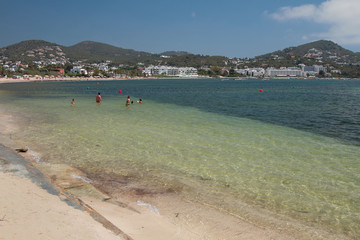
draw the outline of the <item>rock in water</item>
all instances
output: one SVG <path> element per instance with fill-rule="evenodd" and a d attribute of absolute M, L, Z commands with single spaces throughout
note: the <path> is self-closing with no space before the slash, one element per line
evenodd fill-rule
<path fill-rule="evenodd" d="M 21 148 L 15 149 L 17 152 L 27 152 L 28 151 L 28 147 L 26 146 Z"/>

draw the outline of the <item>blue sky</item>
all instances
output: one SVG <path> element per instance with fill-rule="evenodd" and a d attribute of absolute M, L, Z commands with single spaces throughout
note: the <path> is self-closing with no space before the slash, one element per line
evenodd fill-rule
<path fill-rule="evenodd" d="M 224 0 L 220 1 L 208 0 L 156 0 L 152 1 L 146 0 L 117 1 L 113 0 L 96 1 L 92 0 L 64 0 L 60 1 L 48 0 L 5 0 L 1 2 L 0 21 L 0 48 L 25 40 L 39 39 L 67 46 L 86 40 L 97 41 L 120 47 L 155 53 L 159 53 L 170 50 L 177 50 L 206 55 L 218 55 L 232 57 L 252 57 L 288 47 L 302 44 L 321 39 L 331 40 L 346 48 L 356 52 L 360 52 L 360 0 Z"/>

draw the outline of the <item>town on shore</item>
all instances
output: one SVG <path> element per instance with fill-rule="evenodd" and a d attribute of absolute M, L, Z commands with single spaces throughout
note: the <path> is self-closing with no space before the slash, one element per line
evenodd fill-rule
<path fill-rule="evenodd" d="M 191 67 L 155 66 L 151 65 L 142 69 L 141 75 L 135 74 L 137 75 L 122 73 L 116 73 L 105 64 L 96 66 L 100 69 L 98 74 L 94 71 L 88 71 L 88 66 L 84 65 L 79 65 L 75 66 L 70 70 L 70 74 L 65 74 L 65 70 L 62 68 L 54 68 L 45 75 L 15 74 L 14 67 L 9 68 L 10 72 L 8 75 L 0 75 L 0 79 L 39 80 L 69 80 L 84 79 L 88 80 L 111 79 L 135 79 L 158 78 L 209 78 L 213 77 L 218 78 L 310 78 L 331 77 L 331 74 L 328 74 L 327 68 L 320 65 L 307 66 L 302 64 L 297 67 L 282 67 L 278 69 L 274 68 L 247 68 L 241 69 L 217 68 L 204 68 L 200 69 L 210 72 L 215 70 L 216 75 L 212 74 L 205 75 L 199 73 L 198 69 Z M 27 66 L 19 64 L 18 66 L 22 68 Z M 5 65 L 6 67 L 10 65 Z"/>
<path fill-rule="evenodd" d="M 350 63 L 348 57 L 346 62 L 342 62 L 344 57 L 339 57 L 337 53 L 329 51 L 324 52 L 315 48 L 307 49 L 305 55 L 298 57 L 289 54 L 282 56 L 275 54 L 269 54 L 266 56 L 252 59 L 246 58 L 242 59 L 236 58 L 210 57 L 216 59 L 212 64 L 208 62 L 200 64 L 201 58 L 182 67 L 178 66 L 190 59 L 200 57 L 193 55 L 185 55 L 185 61 L 181 61 L 171 64 L 171 59 L 177 59 L 176 56 L 159 55 L 161 60 L 157 60 L 157 64 L 150 62 L 144 63 L 140 62 L 129 64 L 123 64 L 109 59 L 95 60 L 89 61 L 85 59 L 81 60 L 70 59 L 60 46 L 44 46 L 34 48 L 30 50 L 18 50 L 16 57 L 9 57 L 4 54 L 6 48 L 2 49 L 3 55 L 0 51 L 0 78 L 13 79 L 36 80 L 59 79 L 105 79 L 162 78 L 168 77 L 175 78 L 292 78 L 349 78 L 349 72 L 356 72 L 350 76 L 358 77 L 357 68 L 351 69 L 352 66 L 359 66 Z M 329 60 L 336 61 L 331 65 Z M 344 71 L 346 67 L 350 68 Z"/>
<path fill-rule="evenodd" d="M 157 78 L 171 77 L 184 78 L 214 77 L 219 78 L 225 77 L 242 78 L 304 78 L 327 77 L 331 77 L 327 68 L 320 65 L 305 66 L 303 63 L 296 67 L 281 67 L 277 69 L 272 67 L 264 68 L 251 68 L 247 67 L 238 69 L 228 68 L 224 67 L 222 68 L 215 66 L 207 68 L 203 67 L 199 70 L 193 67 L 155 66 L 151 65 L 147 67 L 139 67 L 136 71 L 130 72 L 121 72 L 121 66 L 118 68 L 109 66 L 112 61 L 107 61 L 103 63 L 83 64 L 80 62 L 73 63 L 74 65 L 66 70 L 58 64 L 51 68 L 47 65 L 46 74 L 20 74 L 30 68 L 29 64 L 22 64 L 21 61 L 11 62 L 6 60 L 2 66 L 3 70 L 0 78 L 32 80 L 47 80 L 52 79 L 56 80 L 65 79 L 83 79 L 83 78 L 95 80 L 104 78 L 108 79 Z M 41 62 L 36 62 L 34 67 L 38 69 L 44 68 Z M 331 70 L 331 72 L 336 72 L 339 70 Z"/>

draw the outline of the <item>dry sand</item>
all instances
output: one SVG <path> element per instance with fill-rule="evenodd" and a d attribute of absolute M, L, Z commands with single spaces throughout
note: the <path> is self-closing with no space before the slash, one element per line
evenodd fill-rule
<path fill-rule="evenodd" d="M 212 208 L 180 199 L 174 193 L 168 196 L 142 197 L 134 195 L 107 196 L 85 181 L 86 175 L 78 170 L 65 165 L 50 165 L 38 163 L 29 152 L 21 155 L 12 150 L 21 146 L 11 138 L 12 134 L 18 130 L 16 118 L 6 113 L 0 108 L 0 190 L 1 194 L 0 203 L 0 240 L 14 239 L 22 239 L 35 240 L 42 239 L 102 239 L 169 240 L 173 240 L 238 239 L 256 240 L 279 239 L 300 239 L 294 236 L 276 229 L 260 227 Z M 49 193 L 40 185 L 44 182 L 48 182 L 58 193 Z M 9 154 L 16 155 L 24 163 L 14 162 L 8 158 Z M 29 177 L 29 173 L 39 170 L 44 173 Z M 65 204 L 70 199 L 74 204 Z M 87 194 L 83 194 L 85 188 Z"/>
<path fill-rule="evenodd" d="M 74 208 L 61 201 L 59 197 L 55 195 L 49 194 L 46 190 L 42 189 L 28 179 L 15 176 L 10 173 L 6 173 L 0 172 L 0 189 L 1 193 L 0 204 L 0 239 L 24 240 L 41 239 L 82 239 L 87 240 L 94 239 L 123 239 L 119 236 L 117 236 L 109 230 L 105 228 L 91 217 L 88 213 Z"/>
<path fill-rule="evenodd" d="M 0 78 L 0 84 L 3 83 L 19 83 L 32 82 L 51 81 L 94 81 L 113 80 L 121 80 L 117 78 L 104 78 L 84 77 L 24 77 L 20 77 L 18 78 Z M 134 79 L 140 79 L 138 78 L 131 78 Z"/>

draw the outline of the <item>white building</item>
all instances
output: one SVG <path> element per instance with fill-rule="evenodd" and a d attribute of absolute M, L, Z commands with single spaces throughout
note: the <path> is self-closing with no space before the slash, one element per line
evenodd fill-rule
<path fill-rule="evenodd" d="M 304 76 L 304 72 L 301 69 L 297 68 L 283 68 L 281 69 L 270 68 L 266 69 L 266 74 L 264 75 L 271 77 L 300 77 Z"/>
<path fill-rule="evenodd" d="M 196 68 L 190 67 L 184 67 L 180 68 L 167 66 L 154 66 L 150 65 L 149 67 L 145 68 L 144 73 L 149 76 L 160 75 L 170 76 L 187 77 L 194 77 L 198 76 L 198 73 Z"/>
<path fill-rule="evenodd" d="M 319 74 L 320 71 L 327 72 L 327 68 L 320 65 L 321 66 L 317 65 L 312 65 L 314 66 L 306 66 L 302 67 L 302 69 L 304 72 L 304 76 L 316 76 L 314 75 Z"/>
<path fill-rule="evenodd" d="M 86 69 L 84 69 L 80 66 L 74 66 L 72 70 L 71 68 L 71 72 L 75 74 L 82 74 L 87 75 L 88 73 Z"/>
<path fill-rule="evenodd" d="M 99 64 L 98 67 L 99 70 L 102 71 L 108 72 L 109 71 L 109 67 L 105 64 Z"/>
<path fill-rule="evenodd" d="M 235 69 L 235 73 L 236 72 L 242 75 L 255 77 L 259 77 L 264 75 L 265 73 L 265 69 L 261 68 L 247 68 L 245 69 Z"/>
<path fill-rule="evenodd" d="M 304 66 L 303 71 L 308 72 L 314 72 L 319 73 L 320 71 L 327 72 L 327 68 L 322 66 L 316 65 L 312 65 L 314 66 Z"/>
<path fill-rule="evenodd" d="M 183 77 L 197 77 L 198 75 L 197 69 L 193 67 L 182 67 L 184 68 L 179 68 L 178 71 L 179 71 L 178 76 Z"/>

